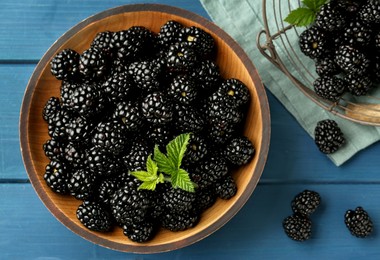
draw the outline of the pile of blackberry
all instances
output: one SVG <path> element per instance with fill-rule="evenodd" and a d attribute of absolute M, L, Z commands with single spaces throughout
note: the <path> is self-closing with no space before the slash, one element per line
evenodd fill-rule
<path fill-rule="evenodd" d="M 43 117 L 47 124 L 50 139 L 44 144 L 43 149 L 49 161 L 44 176 L 46 183 L 54 192 L 73 197 L 84 202 L 77 208 L 77 217 L 88 229 L 105 233 L 118 225 L 128 238 L 136 242 L 144 242 L 153 238 L 159 228 L 179 231 L 194 227 L 204 211 L 213 205 L 218 198 L 226 200 L 236 195 L 237 187 L 232 174 L 233 169 L 249 162 L 256 152 L 253 144 L 242 132 L 247 108 L 250 98 L 250 91 L 240 80 L 233 78 L 223 78 L 215 61 L 216 49 L 213 37 L 201 28 L 183 25 L 175 21 L 167 21 L 157 34 L 142 26 L 135 26 L 119 31 L 106 31 L 98 33 L 88 48 L 81 53 L 71 49 L 61 50 L 51 61 L 51 72 L 61 83 L 59 96 L 49 98 L 42 112 Z M 158 185 L 154 191 L 138 189 L 140 181 L 131 175 L 130 171 L 146 170 L 146 160 L 157 144 L 163 152 L 167 143 L 182 133 L 190 133 L 190 139 L 181 167 L 187 170 L 192 181 L 197 184 L 196 192 L 192 193 L 164 184 Z"/>
<path fill-rule="evenodd" d="M 324 99 L 334 102 L 338 101 L 340 97 L 346 93 L 350 93 L 355 96 L 362 96 L 367 94 L 379 83 L 380 61 L 380 3 L 376 0 L 332 0 L 322 6 L 316 16 L 314 23 L 308 28 L 300 34 L 299 43 L 301 51 L 315 61 L 318 78 L 314 81 L 313 86 L 317 95 Z"/>

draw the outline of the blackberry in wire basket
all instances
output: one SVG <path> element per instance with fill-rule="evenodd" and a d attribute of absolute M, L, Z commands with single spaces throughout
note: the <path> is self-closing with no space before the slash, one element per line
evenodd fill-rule
<path fill-rule="evenodd" d="M 67 80 L 71 81 L 76 79 L 78 77 L 79 69 L 79 63 L 80 55 L 75 51 L 71 49 L 64 49 L 55 55 L 50 62 L 51 72 L 58 80 Z"/>
<path fill-rule="evenodd" d="M 370 217 L 367 212 L 362 207 L 358 207 L 354 210 L 347 210 L 344 217 L 345 223 L 347 227 L 353 236 L 355 236 L 359 238 L 364 238 L 372 234 L 373 230 L 373 223 Z"/>
<path fill-rule="evenodd" d="M 330 2 L 328 2 L 322 6 L 316 16 L 315 23 L 316 25 L 324 30 L 329 31 L 341 30 L 345 26 L 346 22 L 346 18 L 344 14 L 337 8 L 336 8 L 334 4 Z"/>
<path fill-rule="evenodd" d="M 300 241 L 301 242 L 307 240 L 311 237 L 311 231 L 312 223 L 309 217 L 302 215 L 298 214 L 294 214 L 284 219 L 282 224 L 286 235 L 290 238 L 296 241 Z"/>
<path fill-rule="evenodd" d="M 301 51 L 307 56 L 313 59 L 318 58 L 322 58 L 329 50 L 328 35 L 321 29 L 315 26 L 312 26 L 301 33 L 299 37 L 299 43 Z"/>
<path fill-rule="evenodd" d="M 372 37 L 373 33 L 371 27 L 356 19 L 357 20 L 353 20 L 344 28 L 343 32 L 342 39 L 340 39 L 341 43 L 352 46 L 358 48 L 364 48 L 368 46 L 372 43 Z"/>
<path fill-rule="evenodd" d="M 359 11 L 360 7 L 367 1 L 359 0 L 333 0 L 332 2 L 340 9 L 348 14 L 354 14 Z"/>
<path fill-rule="evenodd" d="M 341 130 L 336 122 L 330 119 L 325 119 L 327 120 L 322 120 L 318 122 L 314 132 L 315 138 L 315 142 L 317 146 L 322 153 L 329 154 L 336 152 L 345 142 L 345 139 Z"/>
<path fill-rule="evenodd" d="M 380 5 L 378 1 L 379 0 L 368 0 L 366 4 L 363 5 L 359 11 L 359 16 L 362 21 L 367 23 L 369 24 L 376 25 L 380 24 Z"/>
<path fill-rule="evenodd" d="M 91 230 L 101 232 L 105 232 L 110 231 L 113 225 L 113 222 L 111 217 L 107 210 L 105 210 L 98 202 L 86 200 L 77 208 L 76 215 L 79 221 L 87 228 Z"/>
<path fill-rule="evenodd" d="M 345 82 L 341 79 L 335 76 L 322 76 L 318 78 L 313 82 L 313 86 L 316 94 L 320 97 L 331 101 L 334 102 L 338 101 L 340 98 L 344 93 L 346 88 L 345 86 Z"/>
<path fill-rule="evenodd" d="M 352 94 L 356 96 L 361 96 L 365 95 L 372 89 L 373 85 L 371 78 L 367 75 L 362 75 L 348 74 L 343 78 L 346 82 L 347 90 Z"/>
<path fill-rule="evenodd" d="M 336 50 L 335 57 L 335 61 L 340 68 L 347 73 L 354 73 L 358 75 L 366 73 L 370 65 L 370 59 L 361 51 L 351 46 L 346 45 L 342 45 Z"/>
<path fill-rule="evenodd" d="M 316 69 L 316 73 L 320 76 L 331 76 L 336 75 L 340 73 L 340 69 L 339 66 L 335 63 L 334 56 L 332 55 L 328 55 L 324 57 L 316 60 L 315 63 Z"/>

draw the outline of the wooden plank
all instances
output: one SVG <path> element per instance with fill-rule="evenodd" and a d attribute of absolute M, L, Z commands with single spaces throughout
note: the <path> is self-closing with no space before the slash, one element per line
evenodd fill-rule
<path fill-rule="evenodd" d="M 30 184 L 0 184 L 0 241 L 1 259 L 34 259 L 38 258 L 61 259 L 193 259 L 289 259 L 328 259 L 348 257 L 353 258 L 368 256 L 375 256 L 380 254 L 380 237 L 376 234 L 372 237 L 364 239 L 359 239 L 352 236 L 345 227 L 343 220 L 344 212 L 348 209 L 361 205 L 368 211 L 377 230 L 380 224 L 380 210 L 377 202 L 380 197 L 380 185 L 259 185 L 251 198 L 238 214 L 228 223 L 219 230 L 203 240 L 193 245 L 173 252 L 144 256 L 118 252 L 94 245 L 71 232 L 54 218 L 43 205 L 32 188 Z M 322 198 L 322 205 L 312 217 L 313 225 L 313 234 L 311 240 L 301 243 L 290 240 L 284 233 L 281 226 L 282 220 L 291 213 L 290 202 L 293 196 L 305 188 L 314 190 L 319 192 Z"/>

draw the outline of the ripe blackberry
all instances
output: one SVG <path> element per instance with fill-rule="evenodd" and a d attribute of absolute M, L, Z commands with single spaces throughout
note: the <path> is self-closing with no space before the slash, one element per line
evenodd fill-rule
<path fill-rule="evenodd" d="M 224 81 L 218 89 L 216 93 L 221 99 L 225 100 L 226 104 L 231 107 L 234 107 L 239 108 L 244 106 L 247 105 L 250 99 L 250 93 L 247 87 L 244 83 L 237 79 L 233 78 Z"/>
<path fill-rule="evenodd" d="M 135 85 L 142 90 L 147 91 L 153 91 L 158 89 L 160 85 L 160 79 L 162 72 L 162 67 L 159 62 L 155 60 L 149 61 L 140 61 L 130 64 L 128 71 L 134 81 Z"/>
<path fill-rule="evenodd" d="M 194 203 L 197 212 L 201 213 L 206 210 L 212 206 L 213 206 L 216 201 L 217 197 L 214 190 L 212 189 L 204 189 L 200 190 L 198 189 L 196 193 L 196 199 Z"/>
<path fill-rule="evenodd" d="M 308 216 L 303 215 L 295 214 L 293 215 L 288 217 L 284 219 L 282 224 L 285 232 L 288 237 L 296 241 L 300 241 L 301 242 L 307 240 L 311 237 L 311 229 L 312 223 Z"/>
<path fill-rule="evenodd" d="M 191 134 L 183 160 L 184 165 L 189 164 L 194 164 L 198 162 L 204 158 L 208 153 L 208 148 L 206 142 L 202 136 L 201 135 Z"/>
<path fill-rule="evenodd" d="M 186 230 L 195 226 L 199 221 L 200 216 L 197 213 L 179 212 L 180 213 L 167 211 L 162 214 L 160 219 L 162 227 L 169 230 L 174 232 Z"/>
<path fill-rule="evenodd" d="M 76 215 L 79 221 L 87 228 L 94 231 L 102 232 L 106 232 L 111 230 L 113 223 L 112 219 L 109 213 L 98 203 L 93 201 L 86 200 L 77 208 Z"/>
<path fill-rule="evenodd" d="M 221 82 L 221 77 L 219 68 L 216 63 L 210 60 L 202 60 L 193 70 L 191 73 L 191 78 L 195 80 L 198 88 L 202 91 L 205 91 L 206 95 L 208 93 L 213 93 Z"/>
<path fill-rule="evenodd" d="M 349 14 L 354 14 L 358 12 L 360 8 L 365 2 L 366 1 L 358 0 L 336 0 L 332 2 L 337 5 L 338 9 L 339 8 L 345 12 L 346 12 Z"/>
<path fill-rule="evenodd" d="M 133 80 L 129 74 L 125 71 L 121 72 L 118 72 L 114 73 L 103 83 L 102 88 L 104 92 L 108 97 L 111 102 L 114 103 L 122 101 L 129 97 L 134 87 Z"/>
<path fill-rule="evenodd" d="M 102 80 L 107 75 L 108 65 L 108 59 L 107 55 L 100 50 L 94 47 L 91 47 L 87 49 L 80 55 L 79 66 L 79 71 L 84 77 L 85 78 L 91 81 L 96 81 L 100 79 Z"/>
<path fill-rule="evenodd" d="M 61 161 L 64 159 L 64 155 L 63 153 L 65 144 L 56 139 L 57 138 L 52 137 L 52 138 L 46 141 L 43 145 L 43 149 L 46 157 L 50 159 L 51 160 L 57 161 Z"/>
<path fill-rule="evenodd" d="M 217 92 L 210 96 L 206 103 L 204 108 L 205 110 L 204 112 L 208 120 L 215 119 L 223 120 L 228 122 L 234 127 L 239 125 L 243 120 L 244 116 L 242 110 L 238 107 L 230 106 L 231 102 L 228 102 L 228 99 Z"/>
<path fill-rule="evenodd" d="M 352 46 L 358 48 L 363 48 L 368 46 L 372 41 L 372 30 L 370 26 L 363 24 L 363 22 L 359 20 L 353 20 L 344 28 L 343 32 L 342 39 L 340 39 L 341 43 L 344 44 Z"/>
<path fill-rule="evenodd" d="M 178 41 L 181 43 L 194 49 L 198 56 L 203 57 L 205 57 L 209 55 L 214 51 L 215 45 L 213 37 L 208 33 L 199 27 L 193 26 L 189 27 L 185 27 L 180 30 L 178 37 Z"/>
<path fill-rule="evenodd" d="M 67 194 L 69 190 L 68 189 L 68 181 L 70 177 L 69 169 L 66 166 L 64 162 L 61 162 L 52 160 L 46 165 L 45 170 L 44 176 L 43 176 L 46 183 L 54 192 L 62 194 Z"/>
<path fill-rule="evenodd" d="M 78 77 L 79 67 L 79 63 L 80 55 L 75 51 L 71 49 L 64 49 L 55 55 L 50 62 L 51 72 L 58 80 L 67 80 L 71 81 L 76 79 Z"/>
<path fill-rule="evenodd" d="M 197 60 L 196 54 L 195 53 L 193 49 L 188 46 L 183 45 L 179 44 L 175 44 L 170 46 L 166 54 L 166 65 L 169 72 L 186 73 L 190 71 L 195 67 Z"/>
<path fill-rule="evenodd" d="M 322 6 L 316 16 L 315 22 L 317 26 L 327 31 L 333 31 L 340 30 L 345 27 L 346 22 L 346 18 L 341 11 L 337 8 L 336 8 L 334 4 L 330 2 L 328 2 Z"/>
<path fill-rule="evenodd" d="M 131 132 L 139 130 L 143 123 L 143 118 L 141 110 L 140 105 L 138 102 L 128 101 L 122 101 L 116 105 L 116 108 L 113 114 L 113 118 L 116 119 L 120 120 L 125 126 L 126 131 L 130 131 Z"/>
<path fill-rule="evenodd" d="M 73 92 L 82 84 L 66 81 L 62 81 L 60 88 L 60 93 L 61 107 L 63 107 L 66 109 L 72 110 L 71 103 L 71 98 L 73 94 Z"/>
<path fill-rule="evenodd" d="M 172 185 L 167 185 L 162 193 L 162 202 L 167 209 L 169 209 L 169 211 L 178 213 L 183 212 L 188 212 L 194 209 L 194 202 L 196 198 L 196 194 L 192 192 L 188 192 L 180 188 L 175 188 L 174 189 Z"/>
<path fill-rule="evenodd" d="M 182 24 L 178 22 L 173 20 L 169 20 L 164 24 L 160 27 L 160 30 L 157 36 L 158 42 L 158 44 L 164 47 L 168 47 L 173 44 L 175 44 L 178 40 L 178 36 L 180 31 L 183 27 L 183 25 Z"/>
<path fill-rule="evenodd" d="M 48 134 L 52 137 L 58 138 L 60 140 L 67 140 L 66 128 L 73 116 L 73 113 L 66 109 L 61 109 L 53 118 L 49 119 L 48 126 Z"/>
<path fill-rule="evenodd" d="M 343 134 L 340 129 L 338 125 L 335 121 L 328 119 L 326 119 L 318 122 L 314 132 L 315 138 L 315 142 L 317 146 L 322 153 L 329 154 L 336 152 L 345 142 L 345 140 Z"/>
<path fill-rule="evenodd" d="M 380 50 L 380 31 L 374 34 L 374 45 L 377 52 L 379 52 Z"/>
<path fill-rule="evenodd" d="M 95 174 L 103 177 L 115 175 L 120 170 L 121 166 L 117 157 L 111 153 L 106 152 L 95 147 L 93 147 L 88 151 L 87 155 L 87 159 L 88 169 Z"/>
<path fill-rule="evenodd" d="M 102 110 L 102 105 L 100 97 L 100 90 L 96 84 L 82 84 L 73 91 L 70 97 L 68 106 L 79 114 L 83 117 L 88 118 L 94 116 Z"/>
<path fill-rule="evenodd" d="M 141 223 L 133 223 L 129 225 L 123 225 L 123 234 L 133 241 L 139 243 L 147 242 L 153 238 L 155 234 L 157 229 L 154 223 L 150 221 L 145 221 Z"/>
<path fill-rule="evenodd" d="M 208 128 L 207 137 L 209 138 L 209 142 L 210 142 L 217 145 L 222 145 L 226 143 L 230 138 L 232 138 L 236 131 L 236 125 L 232 124 L 229 120 L 221 118 L 211 118 L 208 122 Z"/>
<path fill-rule="evenodd" d="M 224 200 L 227 200 L 231 198 L 236 195 L 237 191 L 237 186 L 234 179 L 233 178 L 230 174 L 228 174 L 218 181 L 215 187 L 215 192 L 218 197 Z"/>
<path fill-rule="evenodd" d="M 114 33 L 110 31 L 101 31 L 103 32 L 99 32 L 94 38 L 90 45 L 90 46 L 99 50 L 106 54 L 107 56 L 111 56 L 113 51 L 111 46 L 111 42 Z"/>
<path fill-rule="evenodd" d="M 49 119 L 53 118 L 60 109 L 61 107 L 60 103 L 60 99 L 57 97 L 50 97 L 48 101 L 46 103 L 44 107 L 42 115 L 43 115 L 43 119 L 47 122 L 49 121 Z"/>
<path fill-rule="evenodd" d="M 198 92 L 196 88 L 196 86 L 194 82 L 189 76 L 185 75 L 179 75 L 174 78 L 169 87 L 168 92 L 169 96 L 170 96 L 176 101 L 182 104 L 188 105 L 192 103 L 197 98 Z"/>
<path fill-rule="evenodd" d="M 95 174 L 84 168 L 80 168 L 73 172 L 73 173 L 68 181 L 67 186 L 70 193 L 74 197 L 79 200 L 84 200 L 91 199 L 95 192 L 95 188 L 97 184 L 97 177 Z"/>
<path fill-rule="evenodd" d="M 91 120 L 78 116 L 79 117 L 75 117 L 71 118 L 68 123 L 65 130 L 68 141 L 76 143 L 78 143 L 86 145 L 88 144 L 91 138 L 93 132 L 94 126 L 93 122 Z"/>
<path fill-rule="evenodd" d="M 70 142 L 64 148 L 64 157 L 68 165 L 72 166 L 70 167 L 76 169 L 81 167 L 85 167 L 87 163 L 87 155 L 85 149 L 82 144 L 74 144 Z"/>
<path fill-rule="evenodd" d="M 112 121 L 100 122 L 95 129 L 95 133 L 92 139 L 92 144 L 96 147 L 102 151 L 112 153 L 116 155 L 122 152 L 124 148 L 126 143 L 125 130 L 125 126 L 121 122 L 114 120 L 110 120 Z"/>
<path fill-rule="evenodd" d="M 307 56 L 313 59 L 318 58 L 322 58 L 328 51 L 328 45 L 327 34 L 321 29 L 315 26 L 312 26 L 301 33 L 299 37 L 299 43 L 301 51 Z"/>
<path fill-rule="evenodd" d="M 130 172 L 131 171 L 146 170 L 146 162 L 148 158 L 149 154 L 151 154 L 151 150 L 147 144 L 144 141 L 140 140 L 136 140 L 131 144 L 131 148 L 123 155 L 123 160 L 124 164 Z"/>
<path fill-rule="evenodd" d="M 142 102 L 142 112 L 144 116 L 146 121 L 153 124 L 166 124 L 172 120 L 173 112 L 173 108 L 172 104 L 168 98 L 162 92 L 156 91 L 145 96 Z"/>
<path fill-rule="evenodd" d="M 228 141 L 225 148 L 225 156 L 228 161 L 234 165 L 238 165 L 238 166 L 246 164 L 251 160 L 255 153 L 255 149 L 252 143 L 247 137 L 243 136 L 238 136 Z"/>
<path fill-rule="evenodd" d="M 345 221 L 345 223 L 351 234 L 359 238 L 364 238 L 372 234 L 373 230 L 373 224 L 371 219 L 367 212 L 361 207 L 358 207 L 354 210 L 347 210 L 344 217 Z"/>
<path fill-rule="evenodd" d="M 340 68 L 347 73 L 354 73 L 358 75 L 365 74 L 367 71 L 370 65 L 370 61 L 366 55 L 361 51 L 350 46 L 346 45 L 341 45 L 337 50 L 335 56 L 335 61 Z"/>
<path fill-rule="evenodd" d="M 113 195 L 120 187 L 121 184 L 116 177 L 111 177 L 109 178 L 104 178 L 100 183 L 96 193 L 98 194 L 98 198 L 97 198 L 104 208 L 109 209 L 111 205 L 110 202 Z"/>
<path fill-rule="evenodd" d="M 335 76 L 323 76 L 318 78 L 313 82 L 313 86 L 316 94 L 322 98 L 335 102 L 338 101 L 345 91 L 345 83 L 342 79 L 338 78 Z"/>
<path fill-rule="evenodd" d="M 316 73 L 320 76 L 331 76 L 336 75 L 340 73 L 340 69 L 339 66 L 335 63 L 334 56 L 332 55 L 328 55 L 324 57 L 316 60 L 315 63 L 316 69 Z"/>
<path fill-rule="evenodd" d="M 361 7 L 358 14 L 361 20 L 366 23 L 373 25 L 378 25 L 380 22 L 380 6 L 378 0 L 368 0 L 368 2 Z"/>
<path fill-rule="evenodd" d="M 197 164 L 195 169 L 189 173 L 191 180 L 197 184 L 199 189 L 203 189 L 214 185 L 225 176 L 228 174 L 229 170 L 227 164 L 225 160 L 219 157 L 210 156 L 201 161 Z"/>
<path fill-rule="evenodd" d="M 320 204 L 321 202 L 321 198 L 319 194 L 317 192 L 309 190 L 305 190 L 295 196 L 291 203 L 291 206 L 294 213 L 296 213 L 309 216 L 310 215 L 314 212 Z"/>
<path fill-rule="evenodd" d="M 347 74 L 344 78 L 348 91 L 352 94 L 356 96 L 361 96 L 365 95 L 371 90 L 373 86 L 371 78 L 367 75 L 363 75 Z"/>
<path fill-rule="evenodd" d="M 149 143 L 149 145 L 153 147 L 157 144 L 160 148 L 164 148 L 174 137 L 172 131 L 172 129 L 167 125 L 148 125 L 147 130 L 145 136 L 148 138 L 146 138 Z"/>
<path fill-rule="evenodd" d="M 205 124 L 203 115 L 200 114 L 197 110 L 192 108 L 193 107 L 182 105 L 177 105 L 174 107 L 176 107 L 174 115 L 174 123 L 173 123 L 178 133 L 187 133 L 191 132 L 193 133 L 197 133 L 201 132 L 204 128 Z"/>

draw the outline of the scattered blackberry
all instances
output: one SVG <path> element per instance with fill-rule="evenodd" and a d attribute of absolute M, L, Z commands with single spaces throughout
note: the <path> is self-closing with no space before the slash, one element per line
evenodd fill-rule
<path fill-rule="evenodd" d="M 83 225 L 89 229 L 94 231 L 105 232 L 110 231 L 112 227 L 112 219 L 109 213 L 104 209 L 102 207 L 99 203 L 92 201 L 85 200 L 78 208 L 76 212 L 76 215 L 78 219 Z"/>
<path fill-rule="evenodd" d="M 226 145 L 225 152 L 226 159 L 231 163 L 238 166 L 243 165 L 249 162 L 252 158 L 255 152 L 255 149 L 252 143 L 247 137 L 243 136 L 238 136 L 228 141 Z"/>
<path fill-rule="evenodd" d="M 95 147 L 93 147 L 88 151 L 87 156 L 88 169 L 95 174 L 102 177 L 115 175 L 120 169 L 121 166 L 117 157 L 115 157 L 112 153 L 108 153 Z"/>
<path fill-rule="evenodd" d="M 221 179 L 228 174 L 229 170 L 226 162 L 222 158 L 216 157 L 208 157 L 203 160 L 197 164 L 195 170 L 189 173 L 191 180 L 197 184 L 200 189 L 206 188 L 217 183 Z"/>
<path fill-rule="evenodd" d="M 328 2 L 322 6 L 317 14 L 315 19 L 315 23 L 318 27 L 324 29 L 322 30 L 330 31 L 341 30 L 345 25 L 346 21 L 346 17 L 342 14 L 338 8 L 335 8 L 334 4 L 330 2 Z"/>
<path fill-rule="evenodd" d="M 114 120 L 110 120 L 112 121 L 101 122 L 96 126 L 95 133 L 92 139 L 92 144 L 99 149 L 105 152 L 113 153 L 113 154 L 117 155 L 122 152 L 124 148 L 126 143 L 125 130 L 125 126 L 121 122 Z"/>
<path fill-rule="evenodd" d="M 168 93 L 173 99 L 182 104 L 188 105 L 194 101 L 197 97 L 198 91 L 197 93 L 196 86 L 193 80 L 186 75 L 179 75 L 174 78 L 169 87 L 168 92 Z"/>
<path fill-rule="evenodd" d="M 70 81 L 74 80 L 78 77 L 79 67 L 79 63 L 80 55 L 75 51 L 71 49 L 64 49 L 55 55 L 50 62 L 51 72 L 58 80 L 70 80 Z"/>
<path fill-rule="evenodd" d="M 235 182 L 232 176 L 228 174 L 229 175 L 224 176 L 221 180 L 219 180 L 215 187 L 215 192 L 219 198 L 226 200 L 230 199 L 231 198 L 236 195 L 237 191 L 237 187 Z"/>
<path fill-rule="evenodd" d="M 208 148 L 205 140 L 199 135 L 192 134 L 190 137 L 186 152 L 185 153 L 183 160 L 184 160 L 183 163 L 186 164 L 194 164 L 198 162 L 204 158 L 208 153 Z"/>
<path fill-rule="evenodd" d="M 145 91 L 153 91 L 158 89 L 160 85 L 160 79 L 162 72 L 162 68 L 160 63 L 155 60 L 150 61 L 141 61 L 132 63 L 128 68 L 128 72 L 132 77 L 136 86 Z"/>
<path fill-rule="evenodd" d="M 68 165 L 69 165 L 73 168 L 78 168 L 85 167 L 87 163 L 87 155 L 84 148 L 83 149 L 83 144 L 74 144 L 70 142 L 64 148 L 64 157 Z"/>
<path fill-rule="evenodd" d="M 347 210 L 344 217 L 345 221 L 345 223 L 351 234 L 359 238 L 364 238 L 372 234 L 373 230 L 373 224 L 371 219 L 367 212 L 361 207 L 358 207 L 354 210 Z"/>
<path fill-rule="evenodd" d="M 157 36 L 158 42 L 161 46 L 165 47 L 169 47 L 170 45 L 175 44 L 178 40 L 178 36 L 180 31 L 183 27 L 183 25 L 182 24 L 178 22 L 173 20 L 170 20 L 160 27 L 160 30 Z"/>
<path fill-rule="evenodd" d="M 339 74 L 340 70 L 339 66 L 335 63 L 334 56 L 332 55 L 328 55 L 322 58 L 318 59 L 317 59 L 315 63 L 316 69 L 317 74 L 322 77 L 323 76 L 331 76 Z"/>
<path fill-rule="evenodd" d="M 67 194 L 69 190 L 68 189 L 68 180 L 70 176 L 69 170 L 65 165 L 65 163 L 57 161 L 52 160 L 46 166 L 44 176 L 43 176 L 46 183 L 54 192 L 62 194 Z"/>
<path fill-rule="evenodd" d="M 368 46 L 372 41 L 372 30 L 370 26 L 366 25 L 365 25 L 359 20 L 353 20 L 344 28 L 342 37 L 341 42 L 343 44 L 349 45 L 358 48 L 363 48 Z"/>
<path fill-rule="evenodd" d="M 221 82 L 221 77 L 220 73 L 219 68 L 213 61 L 209 60 L 202 60 L 199 65 L 194 68 L 194 69 L 191 73 L 191 78 L 192 78 L 196 81 L 197 87 L 201 90 L 206 92 L 207 93 L 213 93 Z"/>
<path fill-rule="evenodd" d="M 196 198 L 196 194 L 192 192 L 188 192 L 179 188 L 173 188 L 172 185 L 166 185 L 165 189 L 162 194 L 162 202 L 166 208 L 170 210 L 172 212 L 180 213 L 181 212 L 188 212 L 194 209 L 194 202 Z"/>
<path fill-rule="evenodd" d="M 89 143 L 94 127 L 94 125 L 92 121 L 88 119 L 86 119 L 82 117 L 75 117 L 70 119 L 65 130 L 68 141 L 76 143 L 80 143 L 86 145 Z"/>
<path fill-rule="evenodd" d="M 285 232 L 288 237 L 296 241 L 300 241 L 301 242 L 307 240 L 311 237 L 311 229 L 312 223 L 308 216 L 303 215 L 295 214 L 293 215 L 288 217 L 284 219 L 282 224 Z"/>
<path fill-rule="evenodd" d="M 49 119 L 53 118 L 60 109 L 61 107 L 60 103 L 60 99 L 56 97 L 50 97 L 48 101 L 46 103 L 43 110 L 43 118 L 47 123 L 49 120 Z"/>
<path fill-rule="evenodd" d="M 183 44 L 190 47 L 195 50 L 196 53 L 201 57 L 205 57 L 209 55 L 214 51 L 215 45 L 213 37 L 208 33 L 199 27 L 192 26 L 190 27 L 185 27 L 180 30 L 178 37 L 178 41 Z"/>
<path fill-rule="evenodd" d="M 359 14 L 358 14 L 361 20 L 369 24 L 376 25 L 378 25 L 380 22 L 380 6 L 378 0 L 368 0 L 368 2 L 362 6 L 360 10 L 359 9 Z"/>
<path fill-rule="evenodd" d="M 200 114 L 197 110 L 192 108 L 193 107 L 182 105 L 177 105 L 175 110 L 174 117 L 174 123 L 176 130 L 180 133 L 187 133 L 191 132 L 193 133 L 197 133 L 201 132 L 204 128 L 205 125 L 203 115 Z"/>
<path fill-rule="evenodd" d="M 123 231 L 124 235 L 128 237 L 130 239 L 135 242 L 140 243 L 146 242 L 152 239 L 155 234 L 157 229 L 154 223 L 149 221 L 147 222 L 145 221 L 141 223 L 133 223 L 129 225 L 123 225 Z"/>
<path fill-rule="evenodd" d="M 316 94 L 322 98 L 335 102 L 338 101 L 345 91 L 345 83 L 342 79 L 338 78 L 335 76 L 323 76 L 316 79 L 313 84 L 314 89 Z"/>
<path fill-rule="evenodd" d="M 359 50 L 347 45 L 342 45 L 337 49 L 335 57 L 335 61 L 340 68 L 347 73 L 354 73 L 358 75 L 364 74 L 367 72 L 368 68 L 370 65 L 370 61 L 364 53 L 360 51 Z"/>
<path fill-rule="evenodd" d="M 363 75 L 347 74 L 344 78 L 348 91 L 352 94 L 356 96 L 361 96 L 365 95 L 371 90 L 373 86 L 371 78 L 367 75 Z"/>
<path fill-rule="evenodd" d="M 307 56 L 308 56 L 313 59 L 318 58 L 322 58 L 325 54 L 328 49 L 328 42 L 326 33 L 321 29 L 315 26 L 312 26 L 301 33 L 299 37 L 299 43 L 301 51 Z"/>
<path fill-rule="evenodd" d="M 156 91 L 145 96 L 142 102 L 142 112 L 144 116 L 146 121 L 153 124 L 164 124 L 169 122 L 172 120 L 173 112 L 173 107 L 169 99 L 162 92 Z"/>
<path fill-rule="evenodd" d="M 76 199 L 81 200 L 86 200 L 91 198 L 94 194 L 96 185 L 97 185 L 97 177 L 95 174 L 84 168 L 80 168 L 75 171 L 70 177 L 67 184 L 68 189 L 71 195 L 75 197 Z"/>
<path fill-rule="evenodd" d="M 167 53 L 166 54 L 166 65 L 169 72 L 179 72 L 183 73 L 185 72 L 189 72 L 195 67 L 197 60 L 196 54 L 195 53 L 193 49 L 188 46 L 185 46 L 180 44 L 176 44 L 170 46 Z"/>
<path fill-rule="evenodd" d="M 108 59 L 107 55 L 100 50 L 94 47 L 90 47 L 90 48 L 86 50 L 80 55 L 79 66 L 79 71 L 86 79 L 90 80 L 95 81 L 98 79 L 105 79 L 103 78 L 107 75 L 108 65 Z"/>
<path fill-rule="evenodd" d="M 102 88 L 110 100 L 110 101 L 114 103 L 123 101 L 124 100 L 129 97 L 134 87 L 133 80 L 127 72 L 123 71 L 124 72 L 120 72 L 114 73 L 103 83 Z"/>
<path fill-rule="evenodd" d="M 181 231 L 194 227 L 198 222 L 200 218 L 198 214 L 194 213 L 189 213 L 185 212 L 179 213 L 175 213 L 167 211 L 168 212 L 163 213 L 160 219 L 162 227 L 169 230 L 174 232 Z"/>
<path fill-rule="evenodd" d="M 142 126 L 143 122 L 143 118 L 140 106 L 140 104 L 136 102 L 130 101 L 122 101 L 116 105 L 116 108 L 113 114 L 113 118 L 117 119 L 125 125 L 125 129 L 128 131 L 137 131 Z"/>
<path fill-rule="evenodd" d="M 111 56 L 113 51 L 111 46 L 111 42 L 114 33 L 110 31 L 102 31 L 97 34 L 91 43 L 90 46 L 99 50 L 106 54 L 107 56 Z"/>
<path fill-rule="evenodd" d="M 305 190 L 295 196 L 291 203 L 291 206 L 294 213 L 296 213 L 309 216 L 310 215 L 314 212 L 320 204 L 321 202 L 321 198 L 319 194 L 317 192 L 309 190 Z"/>
<path fill-rule="evenodd" d="M 151 154 L 151 150 L 147 144 L 143 141 L 139 140 L 135 140 L 132 144 L 130 149 L 125 153 L 124 152 L 123 160 L 124 164 L 130 172 L 131 171 L 146 170 L 146 162 L 148 158 L 149 154 Z"/>
<path fill-rule="evenodd" d="M 56 139 L 57 138 L 52 137 L 52 138 L 46 141 L 43 145 L 43 149 L 46 157 L 50 159 L 50 160 L 61 161 L 64 159 L 63 153 L 64 149 L 64 143 L 61 142 Z"/>
<path fill-rule="evenodd" d="M 340 129 L 338 125 L 335 121 L 328 119 L 326 119 L 318 122 L 314 132 L 315 138 L 315 142 L 317 146 L 322 153 L 329 154 L 336 152 L 345 142 L 345 140 L 343 134 Z"/>

